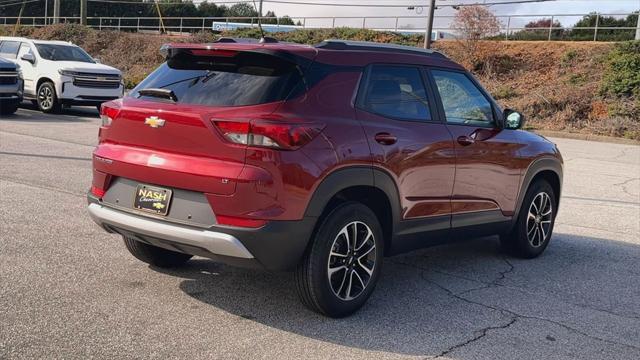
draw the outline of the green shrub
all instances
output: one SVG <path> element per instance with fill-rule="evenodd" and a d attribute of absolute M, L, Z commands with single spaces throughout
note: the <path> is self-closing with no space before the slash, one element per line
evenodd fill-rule
<path fill-rule="evenodd" d="M 586 74 L 579 74 L 571 73 L 573 74 L 569 74 L 566 83 L 570 85 L 577 86 L 585 84 L 587 82 L 588 78 Z"/>
<path fill-rule="evenodd" d="M 565 52 L 561 59 L 561 67 L 567 67 L 571 66 L 574 62 L 574 61 L 578 56 L 578 52 L 573 49 L 566 52 Z"/>
<path fill-rule="evenodd" d="M 635 95 L 640 97 L 640 41 L 630 41 L 617 44 L 613 50 L 612 50 L 607 59 L 606 69 L 601 83 L 600 90 L 601 94 L 618 97 Z"/>
<path fill-rule="evenodd" d="M 493 93 L 494 98 L 498 100 L 505 99 L 509 99 L 517 96 L 518 94 L 517 93 L 512 87 L 508 86 L 499 86 Z"/>

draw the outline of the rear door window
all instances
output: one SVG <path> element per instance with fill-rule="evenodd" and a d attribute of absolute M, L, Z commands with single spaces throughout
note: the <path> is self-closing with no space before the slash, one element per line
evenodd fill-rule
<path fill-rule="evenodd" d="M 179 103 L 213 106 L 240 106 L 262 104 L 286 99 L 301 81 L 301 75 L 297 66 L 293 63 L 268 54 L 245 52 L 238 52 L 231 56 L 227 53 L 223 56 L 194 55 L 188 52 L 184 52 L 173 57 L 163 64 L 132 90 L 131 96 L 140 97 L 138 90 L 153 88 L 169 89 L 173 91 Z M 161 99 L 147 97 L 144 99 L 162 101 Z"/>
<path fill-rule="evenodd" d="M 12 59 L 16 59 L 18 51 L 20 44 L 20 42 L 14 41 L 3 41 L 0 45 L 0 57 L 8 58 Z"/>
<path fill-rule="evenodd" d="M 431 120 L 430 107 L 420 69 L 418 67 L 390 65 L 373 65 L 367 76 L 366 87 L 358 106 L 364 110 L 389 118 L 401 120 L 426 121 Z"/>

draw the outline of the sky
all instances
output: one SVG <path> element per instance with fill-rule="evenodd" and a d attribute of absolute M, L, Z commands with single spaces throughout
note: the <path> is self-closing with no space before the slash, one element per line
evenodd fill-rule
<path fill-rule="evenodd" d="M 264 13 L 269 10 L 273 10 L 278 16 L 287 15 L 294 17 L 316 17 L 350 16 L 361 17 L 357 19 L 336 19 L 336 26 L 362 26 L 362 16 L 413 16 L 421 18 L 406 18 L 397 20 L 400 27 L 424 27 L 428 10 L 429 0 L 289 0 L 292 1 L 330 3 L 361 4 L 416 5 L 415 10 L 410 10 L 405 7 L 355 7 L 321 6 L 264 3 Z M 617 13 L 629 13 L 640 9 L 640 0 L 559 0 L 541 3 L 492 5 L 490 8 L 506 26 L 508 15 L 535 15 L 531 17 L 520 17 L 511 19 L 511 25 L 515 27 L 521 27 L 528 22 L 544 15 L 569 14 L 586 14 L 592 12 L 597 12 L 610 14 Z M 435 27 L 447 27 L 451 18 L 438 17 L 455 15 L 455 10 L 450 7 L 441 7 L 436 9 L 436 16 Z M 366 27 L 395 27 L 395 20 L 383 19 L 367 19 Z M 487 2 L 493 3 L 510 0 L 437 0 L 436 5 Z M 571 26 L 581 17 L 569 16 L 560 16 L 555 18 L 565 26 Z M 330 26 L 333 20 L 307 20 L 307 25 L 324 26 Z"/>

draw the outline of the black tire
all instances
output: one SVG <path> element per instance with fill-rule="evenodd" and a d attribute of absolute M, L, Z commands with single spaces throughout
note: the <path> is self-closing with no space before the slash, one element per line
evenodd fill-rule
<path fill-rule="evenodd" d="M 187 254 L 180 253 L 161 248 L 141 242 L 131 238 L 123 237 L 124 242 L 126 247 L 133 256 L 142 261 L 151 265 L 163 268 L 168 268 L 183 266 L 192 256 Z"/>
<path fill-rule="evenodd" d="M 13 114 L 17 111 L 18 107 L 18 104 L 0 104 L 0 114 L 4 115 L 8 115 Z"/>
<path fill-rule="evenodd" d="M 368 207 L 356 202 L 346 202 L 333 209 L 323 220 L 314 235 L 307 251 L 295 272 L 295 282 L 301 302 L 310 309 L 326 316 L 337 318 L 350 315 L 362 307 L 373 291 L 381 271 L 384 248 L 383 233 L 377 217 Z M 350 240 L 344 233 L 344 228 L 351 234 L 356 233 L 354 246 L 347 246 Z M 330 268 L 344 268 L 329 275 Z M 351 285 L 346 289 L 347 275 L 351 278 Z M 367 237 L 370 231 L 373 238 Z"/>
<path fill-rule="evenodd" d="M 37 105 L 40 111 L 44 113 L 55 113 L 59 112 L 60 108 L 54 84 L 50 82 L 43 82 L 38 88 L 36 97 Z"/>
<path fill-rule="evenodd" d="M 511 232 L 500 236 L 501 247 L 508 253 L 517 257 L 530 259 L 541 255 L 549 244 L 552 235 L 557 213 L 557 203 L 553 188 L 547 181 L 540 179 L 531 184 L 526 194 L 520 209 L 516 224 Z M 546 198 L 546 203 L 541 204 L 541 201 Z M 541 210 L 536 210 L 541 207 Z"/>

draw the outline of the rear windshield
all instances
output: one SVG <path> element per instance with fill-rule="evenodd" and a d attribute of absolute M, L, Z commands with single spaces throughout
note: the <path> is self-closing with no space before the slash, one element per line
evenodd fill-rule
<path fill-rule="evenodd" d="M 182 52 L 169 59 L 132 90 L 130 96 L 140 97 L 139 91 L 143 89 L 156 88 L 173 90 L 178 103 L 182 103 L 215 106 L 241 106 L 252 105 L 284 100 L 301 81 L 301 76 L 297 66 L 290 62 L 271 55 L 256 53 L 244 52 L 232 53 L 234 56 L 197 56 L 187 52 Z M 150 100 L 163 101 L 163 99 L 145 96 L 144 98 Z"/>

